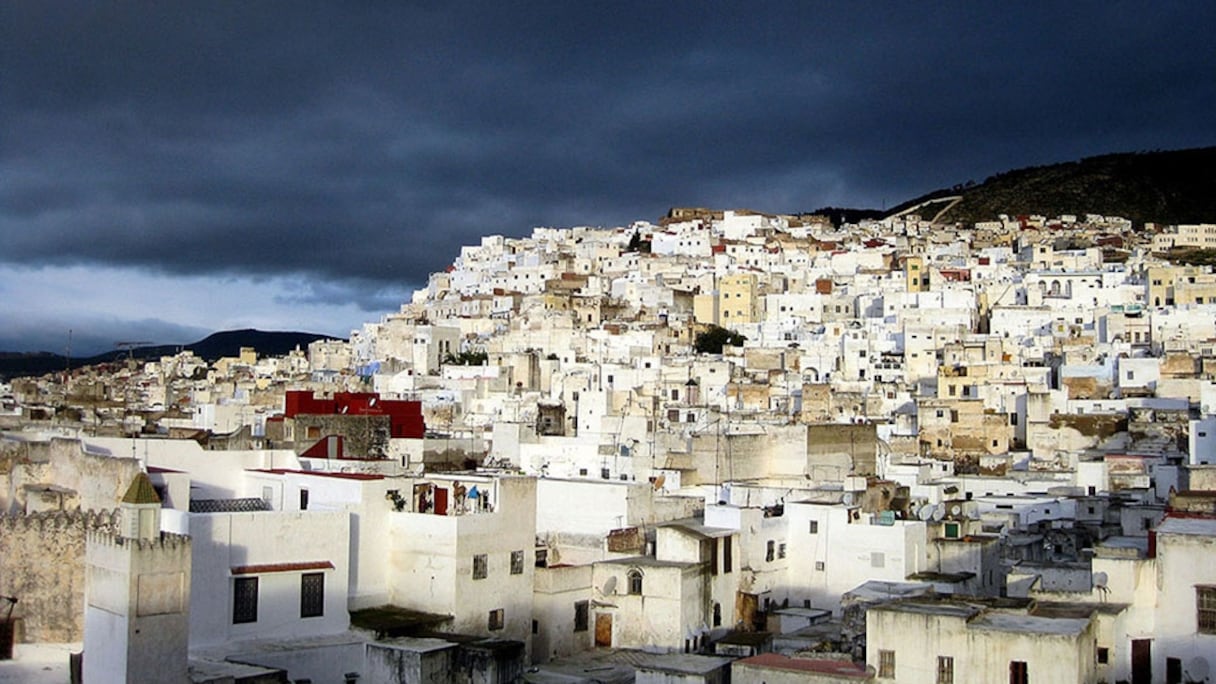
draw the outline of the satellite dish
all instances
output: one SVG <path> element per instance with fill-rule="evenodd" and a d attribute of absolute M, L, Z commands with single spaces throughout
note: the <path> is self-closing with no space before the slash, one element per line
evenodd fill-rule
<path fill-rule="evenodd" d="M 665 482 L 665 474 L 661 474 L 654 480 L 654 490 L 660 490 L 664 486 Z"/>
<path fill-rule="evenodd" d="M 602 594 L 607 596 L 615 594 L 617 582 L 617 576 L 610 576 L 605 582 L 602 588 Z"/>
<path fill-rule="evenodd" d="M 950 507 L 950 514 L 953 516 L 958 516 L 962 511 L 961 505 L 956 504 Z"/>
<path fill-rule="evenodd" d="M 931 518 L 935 521 L 941 521 L 945 516 L 945 507 L 941 503 L 934 507 Z"/>
<path fill-rule="evenodd" d="M 932 517 L 934 506 L 931 504 L 926 504 L 918 509 L 917 517 L 922 521 L 929 521 Z"/>
<path fill-rule="evenodd" d="M 854 496 L 852 492 L 847 492 L 843 494 L 842 503 L 848 507 L 854 503 Z"/>
<path fill-rule="evenodd" d="M 978 509 L 973 509 L 968 512 L 967 517 L 971 520 L 982 520 L 982 515 Z"/>
<path fill-rule="evenodd" d="M 1106 588 L 1108 584 L 1108 576 L 1106 572 L 1095 572 L 1092 576 L 1092 583 L 1095 588 Z"/>
<path fill-rule="evenodd" d="M 1188 662 L 1187 670 L 1187 674 L 1196 679 L 1205 680 L 1210 671 L 1210 667 L 1208 661 L 1204 658 L 1200 656 L 1196 656 Z"/>

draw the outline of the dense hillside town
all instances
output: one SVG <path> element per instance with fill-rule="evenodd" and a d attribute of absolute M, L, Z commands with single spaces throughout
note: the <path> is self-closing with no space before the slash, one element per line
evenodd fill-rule
<path fill-rule="evenodd" d="M 537 228 L 526 238 L 491 236 L 467 247 L 396 311 L 340 340 L 322 340 L 280 358 L 252 350 L 211 363 L 186 352 L 149 362 L 132 359 L 0 384 L 0 589 L 3 644 L 74 644 L 73 666 L 87 682 L 933 682 L 1205 682 L 1216 664 L 1216 329 L 1216 224 L 1143 226 L 1107 216 L 1007 216 L 949 227 L 913 213 L 836 227 L 823 217 L 679 207 L 660 220 L 613 228 Z"/>

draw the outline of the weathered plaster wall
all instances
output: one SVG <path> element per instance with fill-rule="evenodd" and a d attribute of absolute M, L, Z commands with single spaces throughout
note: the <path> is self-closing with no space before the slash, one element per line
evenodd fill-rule
<path fill-rule="evenodd" d="M 61 643 L 82 641 L 84 628 L 85 542 L 87 531 L 113 529 L 116 517 L 109 512 L 97 513 L 66 512 L 58 511 L 28 515 L 0 516 L 0 594 L 19 598 L 12 615 L 23 620 L 22 642 L 38 642 Z"/>

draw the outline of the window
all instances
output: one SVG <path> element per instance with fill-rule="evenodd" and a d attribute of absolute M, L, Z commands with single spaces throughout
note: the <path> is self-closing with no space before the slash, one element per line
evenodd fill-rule
<path fill-rule="evenodd" d="M 1197 632 L 1204 634 L 1216 634 L 1216 586 L 1196 586 L 1197 615 Z"/>
<path fill-rule="evenodd" d="M 1096 652 L 1096 662 L 1099 664 L 1109 664 L 1109 649 L 1106 647 L 1097 647 Z"/>
<path fill-rule="evenodd" d="M 1010 684 L 1028 684 L 1028 674 L 1027 663 L 1023 661 L 1011 661 L 1009 671 L 1009 680 Z"/>
<path fill-rule="evenodd" d="M 766 562 L 772 562 L 775 557 L 775 541 L 769 540 L 766 545 L 766 553 L 765 558 Z"/>
<path fill-rule="evenodd" d="M 733 559 L 732 541 L 733 537 L 728 536 L 723 539 L 723 574 L 732 573 Z"/>
<path fill-rule="evenodd" d="M 895 678 L 895 653 L 891 650 L 879 650 L 879 666 L 878 677 L 883 678 Z"/>
<path fill-rule="evenodd" d="M 787 544 L 783 542 L 778 544 L 777 557 L 780 558 L 786 558 L 787 550 Z"/>
<path fill-rule="evenodd" d="M 953 674 L 953 658 L 949 656 L 937 656 L 937 684 L 953 684 L 954 679 Z"/>
<path fill-rule="evenodd" d="M 309 490 L 302 488 L 299 491 L 299 509 L 302 511 L 306 511 L 308 509 L 309 501 Z"/>
<path fill-rule="evenodd" d="M 714 602 L 713 607 L 713 626 L 718 627 L 721 625 L 722 617 L 721 603 Z"/>
<path fill-rule="evenodd" d="M 300 618 L 319 617 L 324 615 L 324 573 L 317 573 L 306 573 L 301 576 L 300 613 Z"/>
<path fill-rule="evenodd" d="M 511 566 L 510 573 L 513 575 L 522 574 L 524 566 L 524 554 L 523 550 L 511 551 Z"/>
<path fill-rule="evenodd" d="M 641 571 L 637 569 L 632 569 L 627 573 L 628 587 L 628 593 L 631 595 L 641 595 L 643 592 L 643 576 Z"/>
<path fill-rule="evenodd" d="M 542 568 L 547 567 L 547 549 L 537 549 L 535 552 L 535 558 L 534 563 L 535 567 Z"/>
<path fill-rule="evenodd" d="M 1018 413 L 1010 413 L 1009 416 L 1010 425 L 1014 426 L 1018 426 Z"/>
<path fill-rule="evenodd" d="M 489 612 L 488 623 L 488 629 L 492 631 L 504 629 L 504 609 L 496 609 Z"/>
<path fill-rule="evenodd" d="M 239 577 L 234 580 L 233 609 L 233 624 L 254 623 L 258 618 L 258 577 Z"/>
<path fill-rule="evenodd" d="M 486 554 L 478 554 L 473 557 L 473 579 L 477 580 L 486 578 L 488 573 L 488 562 Z"/>
<path fill-rule="evenodd" d="M 580 632 L 589 630 L 589 602 L 585 600 L 575 602 L 574 607 L 575 611 L 574 624 L 574 632 Z"/>
<path fill-rule="evenodd" d="M 815 570 L 818 571 L 824 571 L 825 569 L 825 563 L 822 561 L 816 561 L 815 564 Z"/>
<path fill-rule="evenodd" d="M 815 520 L 811 520 L 809 523 L 809 534 L 818 534 L 819 526 L 819 521 Z"/>

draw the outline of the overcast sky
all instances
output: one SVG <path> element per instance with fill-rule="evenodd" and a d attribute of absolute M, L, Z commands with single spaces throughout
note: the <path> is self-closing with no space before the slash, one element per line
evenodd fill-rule
<path fill-rule="evenodd" d="M 65 350 L 70 328 L 76 355 L 104 351 L 122 339 L 184 344 L 217 330 L 245 327 L 338 334 L 380 318 L 483 234 L 526 235 L 534 226 L 621 225 L 686 205 L 796 212 L 828 205 L 882 208 L 931 190 L 1013 168 L 1104 153 L 1216 145 L 1216 2 L 978 3 L 450 2 L 58 2 L 14 0 L 0 5 L 0 350 Z"/>

